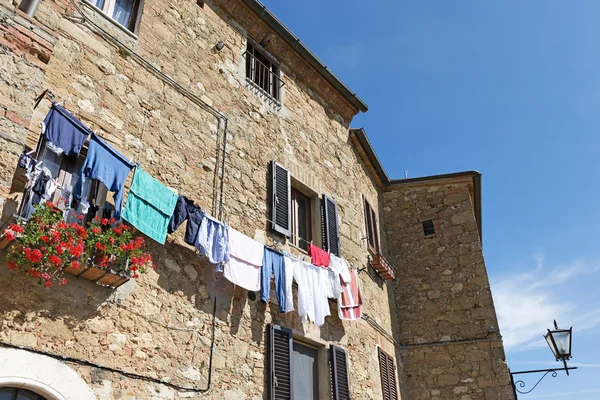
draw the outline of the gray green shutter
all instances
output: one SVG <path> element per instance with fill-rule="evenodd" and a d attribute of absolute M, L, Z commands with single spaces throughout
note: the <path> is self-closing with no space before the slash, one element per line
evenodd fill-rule
<path fill-rule="evenodd" d="M 277 162 L 273 161 L 272 164 L 272 214 L 271 212 L 272 229 L 288 237 L 291 237 L 291 184 L 289 171 Z"/>
<path fill-rule="evenodd" d="M 270 400 L 293 400 L 292 381 L 293 383 L 292 368 L 293 344 L 292 337 L 292 330 L 284 328 L 277 325 L 269 324 L 269 359 L 270 375 L 269 379 L 270 387 Z"/>
<path fill-rule="evenodd" d="M 396 379 L 395 370 L 394 359 L 389 355 L 383 351 L 379 348 L 379 354 L 380 372 L 383 396 L 383 400 L 398 400 L 398 396 Z"/>
<path fill-rule="evenodd" d="M 335 346 L 331 346 L 330 350 L 332 374 L 332 386 L 333 400 L 348 400 L 351 398 L 350 394 L 348 376 L 347 356 L 344 350 Z"/>
<path fill-rule="evenodd" d="M 322 204 L 323 214 L 324 251 L 325 250 L 339 257 L 340 255 L 339 226 L 338 223 L 338 213 L 337 204 L 330 198 L 323 194 Z"/>

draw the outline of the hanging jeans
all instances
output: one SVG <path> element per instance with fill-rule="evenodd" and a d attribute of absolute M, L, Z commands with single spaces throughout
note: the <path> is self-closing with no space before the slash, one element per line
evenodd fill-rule
<path fill-rule="evenodd" d="M 168 225 L 168 233 L 170 234 L 177 230 L 182 223 L 187 220 L 187 224 L 184 239 L 185 243 L 191 245 L 195 245 L 195 241 L 197 237 L 200 225 L 204 216 L 204 213 L 199 206 L 195 205 L 193 201 L 188 199 L 184 196 L 179 196 L 173 213 Z"/>
<path fill-rule="evenodd" d="M 261 301 L 265 303 L 269 301 L 270 295 L 270 286 L 271 276 L 275 275 L 275 283 L 276 295 L 279 306 L 279 311 L 284 314 L 286 307 L 286 273 L 284 265 L 284 256 L 277 252 L 265 247 L 264 252 L 261 279 Z"/>

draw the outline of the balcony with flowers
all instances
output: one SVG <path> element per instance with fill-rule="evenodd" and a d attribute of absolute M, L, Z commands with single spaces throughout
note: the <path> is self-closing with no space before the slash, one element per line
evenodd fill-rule
<path fill-rule="evenodd" d="M 69 223 L 64 220 L 63 212 L 50 202 L 38 205 L 30 220 L 21 220 L 8 226 L 0 240 L 0 249 L 6 250 L 9 269 L 22 272 L 35 279 L 41 285 L 47 287 L 67 284 L 67 274 L 92 281 L 100 285 L 112 288 L 116 288 L 131 279 L 136 279 L 149 268 L 153 268 L 151 256 L 143 250 L 145 242 L 141 236 L 136 236 L 134 229 L 113 219 L 94 218 L 88 225 L 84 224 L 82 215 L 76 216 L 75 221 Z"/>

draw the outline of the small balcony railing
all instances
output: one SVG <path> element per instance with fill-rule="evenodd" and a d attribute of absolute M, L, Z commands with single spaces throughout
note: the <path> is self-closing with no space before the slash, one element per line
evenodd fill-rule
<path fill-rule="evenodd" d="M 254 92 L 271 104 L 281 107 L 281 88 L 286 84 L 279 76 L 279 68 L 273 64 L 267 65 L 247 50 L 243 55 L 246 60 L 246 83 Z"/>
<path fill-rule="evenodd" d="M 382 279 L 387 280 L 395 280 L 395 274 L 393 270 L 387 260 L 380 254 L 375 254 L 371 256 L 371 257 L 369 262 L 373 269 L 380 275 Z"/>

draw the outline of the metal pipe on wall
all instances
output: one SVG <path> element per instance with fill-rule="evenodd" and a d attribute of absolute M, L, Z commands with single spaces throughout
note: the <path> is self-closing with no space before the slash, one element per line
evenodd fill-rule
<path fill-rule="evenodd" d="M 40 1 L 41 0 L 22 0 L 20 4 L 19 5 L 18 9 L 22 11 L 26 14 L 31 17 L 33 17 L 39 5 Z"/>

